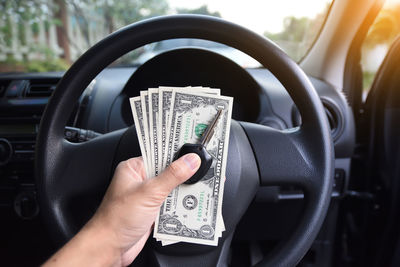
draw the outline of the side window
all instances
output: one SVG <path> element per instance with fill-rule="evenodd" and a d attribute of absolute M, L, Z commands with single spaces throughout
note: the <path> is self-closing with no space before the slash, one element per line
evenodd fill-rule
<path fill-rule="evenodd" d="M 363 72 L 363 93 L 364 99 L 369 91 L 376 73 L 394 40 L 400 33 L 400 0 L 386 0 L 385 4 L 370 28 L 362 47 L 361 63 Z"/>

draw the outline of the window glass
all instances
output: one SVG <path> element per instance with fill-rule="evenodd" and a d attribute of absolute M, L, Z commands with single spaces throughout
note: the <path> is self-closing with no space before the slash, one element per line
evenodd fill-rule
<path fill-rule="evenodd" d="M 91 0 L 1 0 L 0 5 L 0 72 L 15 71 L 26 71 L 33 72 L 63 70 L 67 69 L 78 57 L 97 42 L 112 32 L 128 24 L 144 19 L 156 16 L 184 13 L 216 16 L 241 25 L 273 40 L 295 60 L 300 60 L 308 50 L 317 36 L 323 24 L 332 0 L 282 0 L 276 1 L 254 0 L 241 1 L 233 0 Z M 158 53 L 181 46 L 200 46 L 225 55 L 244 67 L 255 67 L 260 66 L 257 62 L 233 48 L 205 41 L 180 39 L 153 44 L 135 50 L 118 60 L 114 65 L 136 65 L 141 64 Z"/>
<path fill-rule="evenodd" d="M 394 40 L 400 33 L 400 0 L 387 0 L 382 9 L 376 18 L 367 35 L 362 45 L 361 64 L 363 72 L 363 97 L 365 98 L 371 86 L 376 73 Z"/>

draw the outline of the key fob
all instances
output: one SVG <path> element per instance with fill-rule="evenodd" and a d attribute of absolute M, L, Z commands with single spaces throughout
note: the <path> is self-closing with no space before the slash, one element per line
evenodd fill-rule
<path fill-rule="evenodd" d="M 193 153 L 197 154 L 200 158 L 201 160 L 201 164 L 199 168 L 195 174 L 190 178 L 186 181 L 183 183 L 188 184 L 193 184 L 197 182 L 206 175 L 210 168 L 212 164 L 212 160 L 213 160 L 211 156 L 202 144 L 184 144 L 180 149 L 175 155 L 174 160 L 175 160 L 181 157 L 186 154 Z"/>

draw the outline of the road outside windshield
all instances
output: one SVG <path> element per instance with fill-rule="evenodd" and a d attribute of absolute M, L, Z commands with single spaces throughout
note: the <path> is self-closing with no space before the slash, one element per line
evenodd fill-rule
<path fill-rule="evenodd" d="M 6 0 L 0 2 L 0 72 L 35 72 L 58 71 L 66 70 L 81 55 L 89 48 L 112 32 L 126 25 L 148 18 L 162 15 L 181 14 L 203 14 L 222 18 L 241 25 L 271 39 L 296 61 L 300 60 L 306 53 L 318 35 L 330 7 L 331 0 L 308 0 L 304 1 L 292 0 L 267 1 L 263 0 L 249 0 L 245 1 L 225 0 L 129 0 L 122 1 L 112 0 Z M 147 45 L 131 52 L 114 62 L 112 66 L 138 66 L 158 54 L 179 47 L 202 47 L 224 55 L 244 67 L 258 67 L 259 63 L 236 49 L 220 44 L 208 41 L 195 39 L 175 39 Z"/>

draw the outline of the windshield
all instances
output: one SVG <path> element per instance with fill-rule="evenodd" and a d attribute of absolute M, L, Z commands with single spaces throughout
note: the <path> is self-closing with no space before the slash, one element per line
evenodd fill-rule
<path fill-rule="evenodd" d="M 219 17 L 237 23 L 271 39 L 296 61 L 300 60 L 306 53 L 318 35 L 329 9 L 331 0 L 310 0 L 306 1 L 290 0 L 269 1 L 261 0 L 235 1 L 237 0 L 128 0 L 121 1 L 113 0 L 56 0 L 52 1 L 38 0 L 2 0 L 0 4 L 0 72 L 38 72 L 66 70 L 77 58 L 93 45 L 115 30 L 131 23 L 147 18 L 161 15 L 180 14 L 203 14 Z M 231 59 L 243 67 L 258 67 L 259 63 L 236 49 L 209 41 L 193 39 L 175 39 L 147 45 L 128 53 L 113 64 L 113 66 L 129 66 L 142 64 L 157 54 L 174 48 L 192 46 L 205 48 L 221 54 Z"/>

